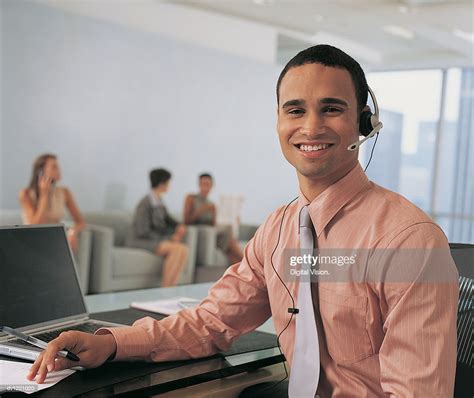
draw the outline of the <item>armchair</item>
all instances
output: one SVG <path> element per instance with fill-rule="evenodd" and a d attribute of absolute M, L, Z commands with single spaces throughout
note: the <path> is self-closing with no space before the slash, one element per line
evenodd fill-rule
<path fill-rule="evenodd" d="M 160 286 L 163 257 L 159 257 L 144 249 L 125 247 L 126 236 L 134 218 L 131 213 L 117 212 L 108 212 L 106 213 L 85 213 L 84 216 L 92 233 L 93 238 L 91 262 L 90 285 L 90 293 L 97 293 L 155 287 Z M 195 227 L 189 227 L 185 240 L 189 250 L 189 255 L 187 263 L 180 278 L 179 284 L 188 284 L 193 282 L 196 256 L 197 236 L 197 231 Z"/>
<path fill-rule="evenodd" d="M 203 225 L 201 226 L 197 226 L 198 232 L 197 266 L 216 267 L 228 266 L 229 262 L 223 251 L 217 248 L 217 229 L 213 226 L 207 226 Z M 253 237 L 258 227 L 253 225 L 243 224 L 239 226 L 238 240 L 241 247 L 243 248 L 248 241 Z"/>

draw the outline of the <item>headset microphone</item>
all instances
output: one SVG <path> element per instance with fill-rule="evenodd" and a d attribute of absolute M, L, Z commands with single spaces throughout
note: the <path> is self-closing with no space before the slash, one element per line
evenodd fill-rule
<path fill-rule="evenodd" d="M 356 150 L 358 147 L 371 138 L 381 130 L 383 126 L 382 122 L 379 119 L 379 109 L 377 101 L 375 95 L 369 86 L 368 91 L 372 99 L 374 106 L 374 115 L 369 111 L 363 111 L 360 116 L 359 130 L 360 134 L 364 136 L 364 138 L 348 146 L 346 150 L 352 151 Z"/>

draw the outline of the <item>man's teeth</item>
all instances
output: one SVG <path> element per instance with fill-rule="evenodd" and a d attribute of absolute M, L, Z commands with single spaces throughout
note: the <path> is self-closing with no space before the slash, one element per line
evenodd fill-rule
<path fill-rule="evenodd" d="M 300 148 L 303 151 L 309 152 L 312 151 L 316 151 L 328 148 L 330 144 L 319 144 L 321 145 L 316 145 L 312 146 L 308 145 L 301 145 Z"/>

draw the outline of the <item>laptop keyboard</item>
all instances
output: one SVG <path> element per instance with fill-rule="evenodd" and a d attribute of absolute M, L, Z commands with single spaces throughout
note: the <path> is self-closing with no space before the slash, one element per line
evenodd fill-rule
<path fill-rule="evenodd" d="M 48 342 L 59 336 L 62 332 L 71 330 L 76 331 L 80 331 L 92 334 L 102 326 L 96 323 L 92 322 L 87 322 L 85 323 L 69 327 L 58 329 L 33 335 L 32 336 L 37 338 L 43 341 Z M 9 342 L 13 342 L 17 345 L 22 345 L 26 346 L 31 347 L 31 344 L 18 339 Z"/>

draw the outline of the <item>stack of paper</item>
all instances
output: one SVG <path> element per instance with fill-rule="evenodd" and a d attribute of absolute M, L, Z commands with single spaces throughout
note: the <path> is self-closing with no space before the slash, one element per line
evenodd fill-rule
<path fill-rule="evenodd" d="M 51 387 L 63 379 L 69 376 L 76 371 L 69 369 L 56 372 L 49 372 L 43 384 L 38 384 L 34 381 L 29 381 L 26 377 L 32 365 L 31 363 L 17 362 L 12 361 L 0 360 L 0 392 L 15 391 L 20 391 L 29 394 Z"/>
<path fill-rule="evenodd" d="M 130 307 L 146 311 L 153 312 L 165 315 L 171 315 L 176 313 L 183 309 L 196 306 L 198 305 L 200 301 L 192 298 L 184 297 L 175 297 L 175 298 L 159 300 L 142 302 L 131 302 Z"/>

